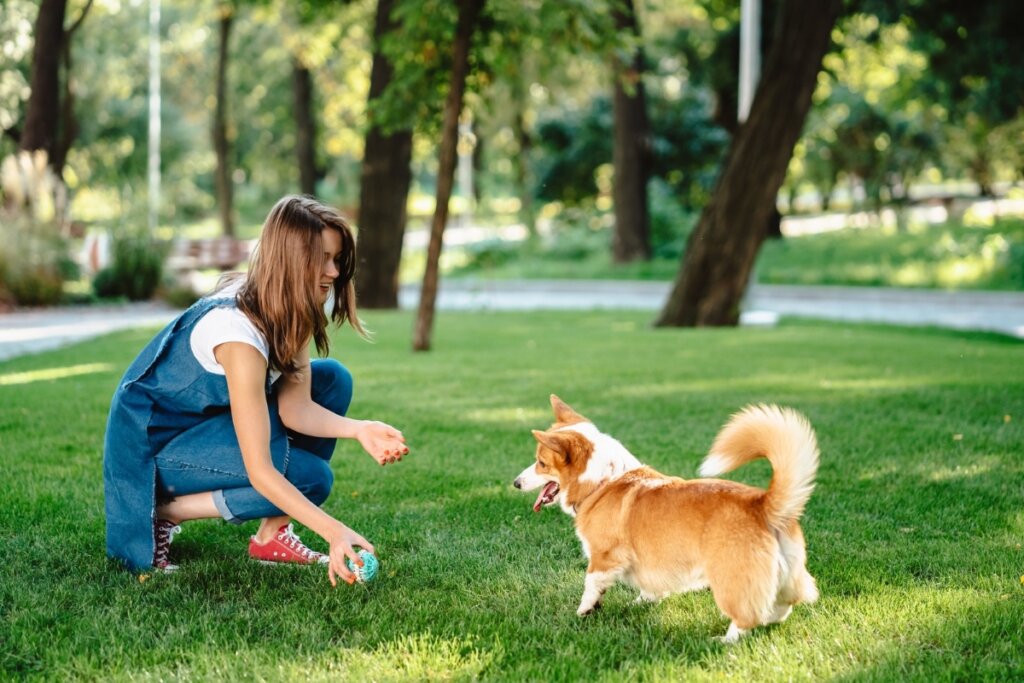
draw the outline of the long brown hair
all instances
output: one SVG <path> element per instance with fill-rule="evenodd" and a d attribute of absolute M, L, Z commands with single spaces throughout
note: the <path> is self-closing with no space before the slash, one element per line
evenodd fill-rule
<path fill-rule="evenodd" d="M 329 351 L 328 320 L 318 294 L 323 267 L 323 243 L 321 234 L 324 229 L 334 229 L 341 235 L 341 250 L 336 264 L 340 274 L 334 280 L 331 318 L 338 326 L 346 321 L 363 336 L 367 336 L 357 315 L 354 282 L 356 255 L 355 239 L 349 224 L 341 214 L 312 197 L 291 195 L 283 198 L 271 209 L 263 226 L 259 242 L 250 260 L 248 275 L 237 296 L 237 305 L 266 337 L 269 348 L 269 366 L 289 376 L 299 371 L 295 359 L 312 338 L 319 354 L 324 357 Z"/>

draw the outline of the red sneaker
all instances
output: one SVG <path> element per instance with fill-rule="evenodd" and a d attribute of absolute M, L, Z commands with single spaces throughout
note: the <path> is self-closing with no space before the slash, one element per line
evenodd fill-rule
<path fill-rule="evenodd" d="M 255 536 L 250 538 L 249 549 L 249 556 L 254 559 L 266 564 L 277 563 L 324 564 L 329 562 L 328 556 L 308 548 L 294 533 L 291 523 L 280 527 L 273 539 L 264 544 L 257 543 Z"/>
<path fill-rule="evenodd" d="M 153 568 L 168 573 L 176 571 L 178 566 L 170 563 L 169 558 L 169 548 L 175 534 L 181 531 L 180 527 L 172 522 L 162 519 L 154 519 L 154 556 L 152 564 Z"/>

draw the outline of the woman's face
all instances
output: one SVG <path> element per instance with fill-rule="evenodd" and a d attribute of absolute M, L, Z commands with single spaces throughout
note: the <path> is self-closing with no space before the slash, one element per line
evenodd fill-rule
<path fill-rule="evenodd" d="M 322 229 L 323 258 L 320 279 L 320 286 L 321 300 L 325 302 L 330 295 L 335 280 L 340 274 L 338 266 L 342 243 L 341 236 L 338 231 L 330 228 Z"/>

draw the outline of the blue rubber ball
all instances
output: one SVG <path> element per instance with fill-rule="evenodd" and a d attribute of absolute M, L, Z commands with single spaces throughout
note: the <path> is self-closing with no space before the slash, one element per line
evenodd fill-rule
<path fill-rule="evenodd" d="M 363 563 L 362 567 L 356 566 L 350 559 L 346 559 L 346 563 L 348 567 L 355 575 L 358 582 L 365 583 L 373 580 L 377 574 L 379 566 L 379 562 L 373 554 L 366 550 L 360 550 L 358 554 Z"/>

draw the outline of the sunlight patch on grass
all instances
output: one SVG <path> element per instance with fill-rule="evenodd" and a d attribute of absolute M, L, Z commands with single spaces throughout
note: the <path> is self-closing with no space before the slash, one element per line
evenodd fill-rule
<path fill-rule="evenodd" d="M 110 363 L 90 363 L 71 366 L 47 368 L 37 370 L 0 375 L 0 386 L 22 385 L 42 381 L 46 381 L 90 374 L 102 373 L 111 371 L 114 366 Z"/>
<path fill-rule="evenodd" d="M 470 639 L 444 639 L 426 633 L 399 637 L 370 649 L 340 646 L 319 656 L 277 656 L 273 654 L 241 649 L 231 653 L 199 653 L 193 661 L 178 665 L 169 671 L 162 668 L 131 672 L 130 679 L 142 681 L 183 680 L 237 680 L 239 676 L 239 661 L 244 662 L 246 678 L 265 680 L 337 681 L 342 680 L 399 681 L 477 680 L 488 666 L 499 660 L 503 653 L 499 642 L 490 650 L 479 650 Z"/>
<path fill-rule="evenodd" d="M 514 423 L 520 425 L 534 424 L 550 417 L 550 411 L 533 408 L 511 407 L 500 407 L 502 408 L 479 409 L 470 411 L 466 416 L 467 419 L 477 422 L 489 424 L 497 424 Z"/>
<path fill-rule="evenodd" d="M 856 390 L 860 391 L 897 390 L 929 386 L 935 382 L 922 379 L 913 380 L 905 376 L 893 377 L 875 377 L 864 379 L 824 379 L 820 381 L 819 386 L 826 389 Z"/>
<path fill-rule="evenodd" d="M 929 468 L 928 479 L 934 482 L 940 482 L 962 480 L 975 477 L 986 474 L 992 471 L 992 466 L 979 463 L 975 463 L 967 466 L 944 467 L 938 468 L 933 470 Z"/>
<path fill-rule="evenodd" d="M 375 681 L 442 680 L 476 680 L 488 666 L 500 658 L 500 653 L 478 650 L 469 638 L 461 640 L 438 638 L 428 633 L 401 637 L 383 644 L 370 653 L 355 649 L 346 649 L 341 651 L 338 658 L 319 672 L 309 670 L 304 667 L 296 667 L 284 677 L 307 680 L 310 674 L 344 674 L 348 677 Z M 337 680 L 328 675 L 328 680 Z"/>
<path fill-rule="evenodd" d="M 892 391 L 933 385 L 935 381 L 922 378 L 912 379 L 905 376 L 883 377 L 874 377 L 862 379 L 827 379 L 807 378 L 803 380 L 796 376 L 783 376 L 759 375 L 754 377 L 717 378 L 702 381 L 664 382 L 653 384 L 637 384 L 615 387 L 614 395 L 629 398 L 643 398 L 655 396 L 681 395 L 699 393 L 741 390 L 746 391 L 754 391 L 766 386 L 775 386 L 782 383 L 798 386 L 814 386 L 831 390 L 864 391 Z"/>
<path fill-rule="evenodd" d="M 864 470 L 862 474 L 858 477 L 858 481 L 863 482 L 878 480 L 885 480 L 897 475 L 903 474 L 903 469 L 894 465 L 889 465 L 882 467 L 878 467 L 868 470 Z"/>

